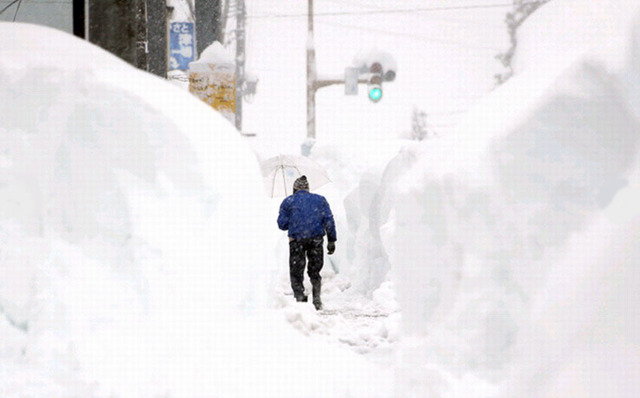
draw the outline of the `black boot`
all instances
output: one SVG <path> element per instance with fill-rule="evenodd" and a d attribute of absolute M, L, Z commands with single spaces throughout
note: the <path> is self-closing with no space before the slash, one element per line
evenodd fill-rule
<path fill-rule="evenodd" d="M 321 300 L 321 281 L 317 281 L 312 283 L 313 304 L 316 310 L 322 310 L 323 306 Z"/>

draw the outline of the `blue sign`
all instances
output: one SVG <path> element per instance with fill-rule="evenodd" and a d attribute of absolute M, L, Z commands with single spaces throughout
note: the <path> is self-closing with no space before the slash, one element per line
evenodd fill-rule
<path fill-rule="evenodd" d="M 189 70 L 189 63 L 195 61 L 195 47 L 194 22 L 172 22 L 170 25 L 170 54 L 169 70 Z"/>

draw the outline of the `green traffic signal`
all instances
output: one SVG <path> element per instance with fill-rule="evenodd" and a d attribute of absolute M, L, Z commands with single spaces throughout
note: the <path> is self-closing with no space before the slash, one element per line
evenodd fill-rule
<path fill-rule="evenodd" d="M 382 97 L 382 92 L 381 88 L 377 87 L 375 87 L 369 90 L 369 97 L 371 101 L 378 102 Z"/>

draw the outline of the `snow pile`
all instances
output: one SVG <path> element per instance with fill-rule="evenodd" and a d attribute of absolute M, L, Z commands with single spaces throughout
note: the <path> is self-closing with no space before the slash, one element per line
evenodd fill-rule
<path fill-rule="evenodd" d="M 211 71 L 214 64 L 216 69 L 220 68 L 231 71 L 235 68 L 235 61 L 233 55 L 218 42 L 214 42 L 204 49 L 198 60 L 189 64 L 190 71 L 197 72 L 206 72 Z"/>
<path fill-rule="evenodd" d="M 452 136 L 405 148 L 387 167 L 378 195 L 379 234 L 390 260 L 403 314 L 401 349 L 398 364 L 397 396 L 434 397 L 502 396 L 507 397 L 634 397 L 640 385 L 640 315 L 640 251 L 636 245 L 640 235 L 640 176 L 638 172 L 640 73 L 640 22 L 632 28 L 627 14 L 640 11 L 640 4 L 628 5 L 623 17 L 611 12 L 607 26 L 612 33 L 601 39 L 625 57 L 603 56 L 600 47 L 575 46 L 583 51 L 553 59 L 553 51 L 542 56 L 543 44 L 534 58 L 526 57 L 527 45 L 521 46 L 522 59 L 535 59 L 528 68 L 522 66 L 514 78 L 477 106 Z M 580 1 L 553 1 L 534 14 L 522 43 L 535 43 L 543 32 L 559 33 L 542 39 L 542 43 L 580 43 L 591 36 L 572 32 L 570 26 L 583 26 L 591 6 L 582 14 Z M 551 21 L 553 28 L 547 29 L 545 16 L 569 15 L 575 20 L 565 25 Z M 599 1 L 611 10 L 619 9 L 615 1 Z"/>
<path fill-rule="evenodd" d="M 138 71 L 105 52 L 71 36 L 45 28 L 19 24 L 0 24 L 0 35 L 14 38 L 0 52 L 0 221 L 0 396 L 165 397 L 223 396 L 299 397 L 350 396 L 368 397 L 389 396 L 389 377 L 372 377 L 377 371 L 353 354 L 320 344 L 311 345 L 268 307 L 278 268 L 272 254 L 278 236 L 263 191 L 257 159 L 226 120 L 189 94 L 157 78 Z"/>
<path fill-rule="evenodd" d="M 172 21 L 176 21 L 185 22 L 189 21 L 194 22 L 193 2 L 190 0 L 168 0 L 167 4 L 171 9 L 170 17 Z"/>

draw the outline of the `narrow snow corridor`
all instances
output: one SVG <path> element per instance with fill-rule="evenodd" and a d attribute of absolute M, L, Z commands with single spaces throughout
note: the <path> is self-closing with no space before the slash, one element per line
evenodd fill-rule
<path fill-rule="evenodd" d="M 385 97 L 374 106 L 362 95 L 348 97 L 340 87 L 327 87 L 316 96 L 317 136 L 306 135 L 305 50 L 309 50 L 307 2 L 252 0 L 248 2 L 246 71 L 260 78 L 255 102 L 244 107 L 242 135 L 226 118 L 186 90 L 137 69 L 112 54 L 70 34 L 32 24 L 0 22 L 0 36 L 10 38 L 0 50 L 0 192 L 0 397 L 167 398 L 636 398 L 640 389 L 640 8 L 640 0 L 519 0 L 489 7 L 491 0 L 474 0 L 476 7 L 447 5 L 454 0 L 384 2 L 317 1 L 317 75 L 320 80 L 337 77 L 372 46 L 392 51 L 399 67 L 396 81 L 385 83 Z M 315 178 L 308 174 L 309 190 L 325 197 L 335 220 L 335 251 L 323 244 L 322 310 L 316 311 L 312 302 L 295 303 L 289 279 L 289 240 L 277 221 L 283 197 L 265 189 L 263 162 L 275 156 L 302 154 L 320 166 L 332 182 L 314 188 Z M 509 81 L 495 88 L 497 54 L 509 48 L 504 15 L 535 3 L 543 4 L 519 26 Z M 415 141 L 421 115 L 437 133 Z M 169 21 L 174 22 L 186 8 L 176 7 Z M 469 46 L 450 46 L 450 36 Z M 306 295 L 312 290 L 305 271 Z"/>

